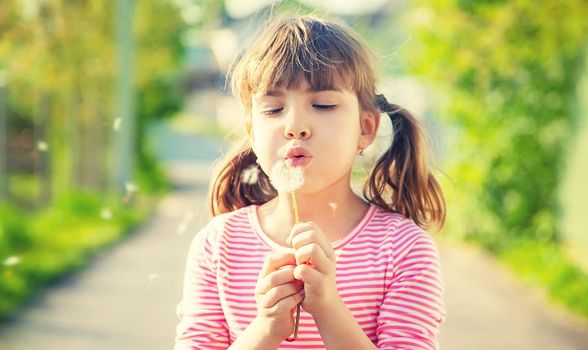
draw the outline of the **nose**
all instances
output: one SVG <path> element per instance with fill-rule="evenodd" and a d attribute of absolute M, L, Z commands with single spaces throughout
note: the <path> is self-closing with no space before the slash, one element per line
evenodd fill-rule
<path fill-rule="evenodd" d="M 303 117 L 298 114 L 292 109 L 287 117 L 286 125 L 284 131 L 284 136 L 288 139 L 307 139 L 310 135 L 310 129 L 307 124 Z"/>

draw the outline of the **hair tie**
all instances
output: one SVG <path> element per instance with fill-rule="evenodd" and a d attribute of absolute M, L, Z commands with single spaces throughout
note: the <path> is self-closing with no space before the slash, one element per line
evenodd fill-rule
<path fill-rule="evenodd" d="M 382 94 L 378 94 L 375 98 L 376 104 L 379 109 L 382 113 L 387 113 L 389 110 L 390 105 L 387 100 L 385 96 Z"/>
<path fill-rule="evenodd" d="M 389 103 L 386 98 L 383 94 L 378 94 L 375 98 L 376 105 L 382 113 L 387 113 L 391 119 L 394 125 L 399 121 L 402 116 L 401 114 L 402 108 L 394 104 Z"/>

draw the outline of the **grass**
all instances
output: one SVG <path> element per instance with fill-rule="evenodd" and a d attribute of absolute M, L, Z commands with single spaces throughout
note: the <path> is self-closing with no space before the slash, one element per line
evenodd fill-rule
<path fill-rule="evenodd" d="M 544 290 L 554 302 L 560 304 L 588 320 L 588 274 L 574 263 L 560 246 L 551 244 L 533 241 L 521 241 L 510 246 L 498 255 L 499 259 L 503 261 L 527 284 Z"/>
<path fill-rule="evenodd" d="M 91 258 L 129 233 L 148 216 L 155 204 L 157 198 L 144 194 L 138 194 L 131 205 L 120 204 L 108 206 L 110 215 L 104 215 L 104 208 L 98 195 L 89 193 L 75 193 L 64 197 L 49 209 L 37 213 L 26 215 L 11 207 L 4 205 L 0 209 L 0 321 L 5 321 L 13 315 L 33 296 L 41 289 L 59 280 L 68 274 L 87 265 Z"/>

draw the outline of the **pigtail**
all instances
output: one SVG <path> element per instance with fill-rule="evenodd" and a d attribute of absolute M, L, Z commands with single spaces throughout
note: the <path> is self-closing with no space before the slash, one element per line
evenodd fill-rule
<path fill-rule="evenodd" d="M 379 158 L 368 180 L 364 185 L 363 190 L 364 197 L 373 203 L 386 210 L 400 213 L 413 220 L 421 227 L 426 228 L 431 226 L 442 227 L 445 221 L 446 211 L 445 200 L 440 186 L 434 177 L 429 171 L 426 155 L 427 148 L 421 126 L 417 119 L 409 112 L 403 108 L 388 102 L 383 95 L 377 95 L 375 102 L 380 111 L 387 114 L 392 121 L 393 131 L 392 143 L 385 153 Z M 390 198 L 389 204 L 384 197 Z"/>
<path fill-rule="evenodd" d="M 211 215 L 215 216 L 247 206 L 255 204 L 260 205 L 274 198 L 278 194 L 272 186 L 268 177 L 260 168 L 257 163 L 257 158 L 250 146 L 248 141 L 244 140 L 231 150 L 227 154 L 219 164 L 213 176 L 213 181 L 208 194 L 209 210 Z"/>

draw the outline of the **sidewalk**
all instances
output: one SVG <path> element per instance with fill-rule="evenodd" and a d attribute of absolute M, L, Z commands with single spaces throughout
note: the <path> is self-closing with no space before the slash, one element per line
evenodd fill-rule
<path fill-rule="evenodd" d="M 41 294 L 15 321 L 0 332 L 0 350 L 27 350 L 34 349 L 57 350 L 127 350 L 131 349 L 154 350 L 172 349 L 176 323 L 175 308 L 181 294 L 184 265 L 189 244 L 197 230 L 206 222 L 207 212 L 205 206 L 206 184 L 210 171 L 210 161 L 184 161 L 169 165 L 177 190 L 165 198 L 150 221 L 120 244 L 96 258 L 87 269 Z M 438 240 L 446 289 L 447 320 L 442 329 L 441 339 L 442 349 L 455 350 L 532 350 L 573 350 L 588 349 L 588 326 L 583 322 L 548 304 L 542 296 L 526 288 L 508 271 L 486 255 L 471 247 Z"/>
<path fill-rule="evenodd" d="M 184 266 L 188 246 L 197 229 L 204 224 L 206 216 L 205 201 L 206 189 L 205 184 L 210 173 L 208 163 L 184 163 L 173 167 L 179 191 L 172 193 L 163 200 L 152 219 L 130 237 L 109 251 L 102 254 L 93 261 L 86 270 L 73 276 L 39 296 L 15 321 L 0 332 L 0 350 L 29 350 L 34 349 L 57 350 L 87 350 L 172 349 L 176 323 L 175 308 L 181 294 Z M 197 183 L 186 183 L 185 178 L 197 179 Z"/>
<path fill-rule="evenodd" d="M 490 256 L 481 252 L 477 248 L 453 242 L 447 242 L 437 239 L 440 251 L 442 268 L 446 289 L 446 305 L 448 317 L 441 331 L 441 348 L 452 350 L 472 349 L 481 350 L 537 350 L 588 350 L 588 323 L 569 314 L 566 310 L 550 305 L 549 301 L 537 291 L 525 287 L 506 267 L 499 264 Z"/>

